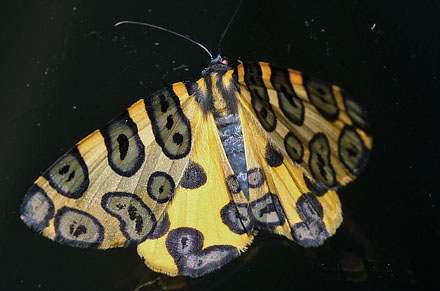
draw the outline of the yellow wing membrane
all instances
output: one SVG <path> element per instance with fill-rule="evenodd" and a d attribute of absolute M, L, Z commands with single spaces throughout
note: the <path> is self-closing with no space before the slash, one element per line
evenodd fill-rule
<path fill-rule="evenodd" d="M 340 202 L 335 190 L 356 178 L 365 165 L 372 143 L 362 111 L 339 87 L 314 79 L 305 77 L 297 71 L 280 69 L 266 63 L 242 64 L 233 69 L 215 59 L 202 74 L 202 78 L 196 82 L 180 82 L 158 91 L 134 104 L 120 115 L 82 140 L 41 175 L 27 192 L 21 207 L 21 218 L 27 225 L 53 240 L 73 246 L 104 249 L 137 245 L 139 255 L 151 269 L 173 276 L 180 275 L 198 277 L 219 268 L 243 252 L 252 241 L 257 230 L 265 230 L 286 236 L 304 246 L 320 246 L 327 237 L 334 234 L 342 219 Z"/>

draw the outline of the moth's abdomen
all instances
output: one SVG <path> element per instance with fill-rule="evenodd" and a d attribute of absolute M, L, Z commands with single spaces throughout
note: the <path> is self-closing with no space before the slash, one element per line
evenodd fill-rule
<path fill-rule="evenodd" d="M 248 188 L 248 178 L 242 131 L 238 110 L 238 95 L 238 84 L 232 77 L 233 71 L 229 67 L 219 64 L 206 71 L 201 79 L 197 82 L 198 86 L 196 93 L 196 97 L 199 103 L 206 114 L 213 114 L 223 147 L 234 174 L 227 178 L 233 193 L 242 190 L 248 200 L 249 199 Z"/>
<path fill-rule="evenodd" d="M 222 143 L 224 149 L 229 162 L 235 175 L 228 176 L 228 185 L 236 185 L 237 181 L 240 187 L 232 187 L 231 192 L 239 192 L 240 188 L 249 200 L 248 184 L 248 180 L 246 162 L 243 139 L 242 130 L 239 117 L 237 114 L 231 114 L 225 117 L 216 117 L 215 119 L 216 123 Z"/>

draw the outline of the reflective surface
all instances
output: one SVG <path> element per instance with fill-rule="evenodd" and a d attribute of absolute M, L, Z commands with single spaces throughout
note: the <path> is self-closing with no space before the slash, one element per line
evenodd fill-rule
<path fill-rule="evenodd" d="M 415 2 L 411 1 L 327 1 L 308 3 L 246 1 L 223 42 L 223 52 L 233 64 L 238 57 L 244 61 L 268 61 L 283 67 L 290 67 L 344 87 L 366 109 L 374 141 L 373 151 L 367 167 L 357 180 L 339 192 L 344 213 L 344 222 L 337 234 L 319 249 L 304 249 L 278 236 L 260 234 L 247 253 L 221 270 L 200 279 L 170 278 L 149 271 L 138 256 L 135 248 L 102 251 L 70 248 L 53 242 L 28 229 L 19 219 L 19 207 L 25 193 L 37 176 L 82 138 L 114 117 L 140 98 L 176 81 L 197 80 L 210 59 L 201 49 L 186 41 L 162 32 L 135 26 L 113 27 L 114 23 L 123 20 L 147 21 L 187 34 L 216 53 L 218 39 L 235 7 L 235 1 L 210 2 L 200 1 L 145 1 L 142 5 L 119 2 L 59 1 L 22 1 L 3 8 L 0 99 L 2 137 L 0 147 L 1 208 L 0 263 L 3 271 L 0 277 L 0 290 L 85 290 L 108 289 L 131 290 L 143 283 L 151 282 L 141 290 L 156 290 L 161 286 L 171 289 L 229 290 L 356 289 L 402 289 L 431 287 L 438 274 L 435 252 L 440 237 L 439 206 L 440 198 L 436 178 L 439 168 L 438 138 L 439 40 L 438 2 L 432 1 Z"/>

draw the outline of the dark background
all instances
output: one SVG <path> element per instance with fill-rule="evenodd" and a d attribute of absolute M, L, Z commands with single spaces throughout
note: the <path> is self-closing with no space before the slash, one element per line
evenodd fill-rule
<path fill-rule="evenodd" d="M 216 272 L 197 280 L 161 277 L 148 287 L 154 289 L 166 284 L 167 288 L 260 290 L 327 289 L 434 289 L 439 287 L 438 249 L 440 233 L 438 177 L 439 173 L 439 99 L 440 2 L 435 0 L 407 1 L 343 1 L 261 1 L 245 1 L 223 43 L 223 54 L 231 60 L 266 61 L 299 70 L 347 89 L 366 110 L 374 139 L 373 151 L 368 166 L 358 179 L 340 192 L 345 221 L 339 231 L 322 248 L 305 250 L 278 236 L 261 233 L 246 255 Z M 190 36 L 216 53 L 217 42 L 236 5 L 236 1 L 143 1 L 138 3 L 126 1 L 49 1 L 14 1 L 1 7 L 0 120 L 1 127 L 0 158 L 0 228 L 0 290 L 99 290 L 111 289 L 132 290 L 141 283 L 153 280 L 159 276 L 145 267 L 133 248 L 104 251 L 77 249 L 57 244 L 29 229 L 19 220 L 19 207 L 26 190 L 47 167 L 78 141 L 139 99 L 170 83 L 185 80 L 197 80 L 210 59 L 203 51 L 189 42 L 166 33 L 138 26 L 112 27 L 117 21 L 136 20 L 164 26 Z"/>

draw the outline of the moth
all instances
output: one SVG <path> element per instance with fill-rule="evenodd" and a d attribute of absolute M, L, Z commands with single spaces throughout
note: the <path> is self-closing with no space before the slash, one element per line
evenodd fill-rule
<path fill-rule="evenodd" d="M 340 87 L 304 75 L 296 70 L 280 68 L 266 62 L 242 63 L 233 68 L 218 55 L 202 73 L 202 77 L 197 82 L 177 82 L 138 101 L 111 121 L 79 142 L 38 178 L 26 193 L 21 208 L 21 219 L 30 227 L 51 239 L 74 247 L 106 249 L 136 245 L 139 254 L 150 269 L 172 276 L 180 275 L 198 277 L 222 267 L 245 250 L 260 229 L 284 236 L 304 247 L 317 247 L 334 234 L 342 221 L 341 205 L 336 190 L 355 179 L 365 166 L 373 144 L 363 110 Z"/>

